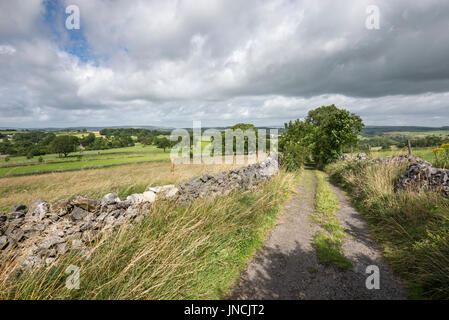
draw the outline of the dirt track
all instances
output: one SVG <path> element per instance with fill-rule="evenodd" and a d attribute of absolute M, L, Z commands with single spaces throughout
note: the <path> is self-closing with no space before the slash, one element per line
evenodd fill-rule
<path fill-rule="evenodd" d="M 311 221 L 310 215 L 314 213 L 314 203 L 316 188 L 316 178 L 313 170 L 305 170 L 294 196 L 285 206 L 278 219 L 277 224 L 270 234 L 264 246 L 257 254 L 241 276 L 240 282 L 228 298 L 233 299 L 405 299 L 405 292 L 382 257 L 380 249 L 370 236 L 368 226 L 359 213 L 353 208 L 344 192 L 335 186 L 331 186 L 340 201 L 340 209 L 337 214 L 347 234 L 343 247 L 345 257 L 351 261 L 354 267 L 346 270 L 339 269 L 331 265 L 325 266 L 318 263 L 314 250 L 311 245 L 313 236 L 319 227 Z M 367 289 L 365 283 L 367 278 L 370 274 L 365 273 L 368 265 L 378 266 L 380 273 L 380 289 Z"/>

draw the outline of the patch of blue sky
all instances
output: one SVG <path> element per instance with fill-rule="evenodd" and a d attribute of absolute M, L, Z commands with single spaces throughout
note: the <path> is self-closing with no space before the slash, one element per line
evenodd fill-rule
<path fill-rule="evenodd" d="M 98 59 L 94 56 L 83 32 L 83 23 L 82 12 L 80 12 L 80 29 L 74 29 L 70 30 L 66 28 L 65 22 L 69 14 L 66 13 L 66 7 L 63 1 L 53 0 L 44 0 L 44 6 L 45 10 L 43 16 L 45 22 L 51 31 L 54 41 L 58 47 L 70 54 L 78 57 L 82 62 L 89 63 L 98 66 Z"/>

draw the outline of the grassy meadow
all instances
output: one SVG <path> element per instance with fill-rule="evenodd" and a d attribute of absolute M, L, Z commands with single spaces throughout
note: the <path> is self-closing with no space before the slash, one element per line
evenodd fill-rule
<path fill-rule="evenodd" d="M 33 200 L 41 198 L 50 201 L 71 197 L 75 195 L 84 194 L 98 198 L 109 192 L 115 192 L 121 197 L 138 192 L 143 192 L 149 186 L 178 183 L 194 176 L 199 176 L 205 173 L 211 173 L 229 170 L 239 165 L 181 165 L 176 165 L 174 175 L 171 174 L 170 161 L 155 161 L 100 169 L 64 172 L 58 172 L 36 175 L 0 178 L 0 211 L 9 211 L 10 207 L 18 203 L 28 204 Z"/>
<path fill-rule="evenodd" d="M 56 154 L 42 155 L 42 162 L 39 161 L 39 157 L 35 157 L 31 159 L 24 157 L 11 157 L 9 161 L 2 161 L 0 164 L 0 177 L 5 176 L 44 173 L 59 171 L 78 170 L 88 168 L 100 168 L 104 166 L 110 166 L 157 160 L 168 160 L 170 156 L 169 150 L 164 151 L 153 146 L 147 146 L 137 145 L 133 147 L 100 150 L 86 151 L 70 153 L 68 157 L 60 157 Z"/>
<path fill-rule="evenodd" d="M 393 148 L 390 150 L 372 150 L 369 156 L 373 158 L 383 158 L 389 156 L 393 156 L 403 154 L 407 154 L 408 152 L 407 148 Z M 419 157 L 427 161 L 432 162 L 436 159 L 432 151 L 434 149 L 431 147 L 428 148 L 412 148 L 412 155 Z"/>

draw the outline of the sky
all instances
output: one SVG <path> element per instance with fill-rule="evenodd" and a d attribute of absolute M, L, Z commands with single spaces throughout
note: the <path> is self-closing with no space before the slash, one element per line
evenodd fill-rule
<path fill-rule="evenodd" d="M 286 121 L 305 117 L 308 111 L 320 106 L 333 104 L 360 115 L 366 125 L 405 125 L 438 126 L 449 125 L 449 0 L 406 1 L 368 0 L 339 1 L 331 0 L 245 0 L 134 1 L 94 0 L 43 1 L 35 0 L 1 0 L 0 5 L 0 127 L 41 128 L 49 127 L 147 125 L 175 127 L 192 127 L 192 121 L 201 121 L 203 126 L 226 126 L 245 121 L 260 126 L 282 125 Z M 67 29 L 66 20 L 72 16 L 65 9 L 71 5 L 78 6 L 80 17 L 79 29 Z M 373 19 L 373 12 L 366 8 L 374 5 L 378 10 L 378 28 L 366 27 Z"/>

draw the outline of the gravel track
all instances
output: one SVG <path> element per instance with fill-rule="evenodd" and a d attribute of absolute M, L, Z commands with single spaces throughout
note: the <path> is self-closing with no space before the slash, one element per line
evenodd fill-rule
<path fill-rule="evenodd" d="M 368 225 L 351 205 L 349 200 L 343 191 L 333 185 L 332 187 L 340 202 L 340 208 L 337 215 L 347 233 L 343 246 L 344 254 L 352 263 L 354 267 L 350 269 L 342 270 L 331 265 L 325 266 L 318 263 L 312 244 L 313 235 L 321 228 L 311 221 L 310 215 L 314 213 L 314 205 L 316 189 L 316 178 L 314 170 L 304 170 L 301 181 L 294 195 L 285 206 L 280 214 L 276 225 L 271 232 L 264 246 L 256 255 L 242 274 L 239 282 L 227 299 L 272 299 L 295 300 L 300 299 L 325 300 L 348 299 L 352 300 L 363 299 L 405 299 L 405 293 L 400 283 L 382 257 L 380 247 L 370 238 Z M 380 273 L 380 289 L 367 290 L 365 283 L 368 275 L 365 268 L 370 265 L 375 265 L 379 267 Z"/>

